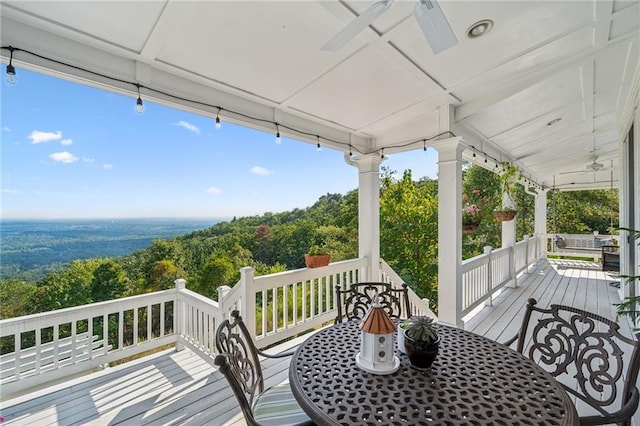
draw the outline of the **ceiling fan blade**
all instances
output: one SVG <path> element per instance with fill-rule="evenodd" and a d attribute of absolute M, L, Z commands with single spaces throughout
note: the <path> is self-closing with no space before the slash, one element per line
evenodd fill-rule
<path fill-rule="evenodd" d="M 457 39 L 436 0 L 419 0 L 414 10 L 414 16 L 418 24 L 430 46 L 434 54 L 441 52 L 457 44 Z"/>
<path fill-rule="evenodd" d="M 395 0 L 379 0 L 368 8 L 360 15 L 329 40 L 325 45 L 321 47 L 321 50 L 332 51 L 337 51 L 349 42 L 365 28 L 386 11 L 390 8 L 394 1 Z"/>
<path fill-rule="evenodd" d="M 574 170 L 576 171 L 562 172 L 558 174 L 562 175 L 576 173 L 594 173 L 604 171 L 611 171 L 615 169 L 612 167 L 608 167 L 598 168 L 596 169 L 588 167 L 583 170 Z"/>

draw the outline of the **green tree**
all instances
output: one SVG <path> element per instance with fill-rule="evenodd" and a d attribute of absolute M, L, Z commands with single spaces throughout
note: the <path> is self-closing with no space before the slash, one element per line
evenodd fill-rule
<path fill-rule="evenodd" d="M 0 319 L 4 319 L 34 313 L 34 298 L 38 292 L 38 288 L 35 284 L 24 282 L 18 279 L 10 279 L 8 280 L 0 280 Z"/>
<path fill-rule="evenodd" d="M 94 302 L 104 301 L 119 298 L 124 296 L 127 288 L 127 279 L 121 266 L 111 259 L 106 259 L 96 268 L 93 274 L 93 278 L 91 284 L 91 295 Z"/>
<path fill-rule="evenodd" d="M 239 272 L 234 265 L 233 260 L 228 256 L 222 253 L 218 252 L 211 255 L 211 256 L 199 273 L 196 280 L 191 287 L 195 291 L 214 300 L 218 300 L 217 290 L 219 286 L 226 285 L 233 286 L 239 278 Z"/>
<path fill-rule="evenodd" d="M 380 233 L 381 255 L 399 274 L 418 295 L 437 302 L 437 219 L 438 215 L 436 182 L 426 179 L 416 182 L 412 178 L 411 171 L 405 171 L 401 179 L 396 181 L 389 170 L 383 169 L 381 180 L 380 219 Z"/>

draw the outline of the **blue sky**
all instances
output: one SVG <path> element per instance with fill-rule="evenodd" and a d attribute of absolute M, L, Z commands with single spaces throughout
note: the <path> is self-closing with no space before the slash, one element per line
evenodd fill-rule
<path fill-rule="evenodd" d="M 326 148 L 318 152 L 314 145 L 285 138 L 277 145 L 274 135 L 223 122 L 222 129 L 216 129 L 213 119 L 147 102 L 143 115 L 135 112 L 135 99 L 17 68 L 18 82 L 10 86 L 3 78 L 1 89 L 1 218 L 91 218 L 192 217 L 219 218 L 254 215 L 308 207 L 326 192 L 346 194 L 358 186 L 357 168 L 345 164 L 342 152 Z M 398 172 L 411 168 L 414 178 L 437 176 L 436 153 L 430 150 L 391 155 L 382 165 Z"/>

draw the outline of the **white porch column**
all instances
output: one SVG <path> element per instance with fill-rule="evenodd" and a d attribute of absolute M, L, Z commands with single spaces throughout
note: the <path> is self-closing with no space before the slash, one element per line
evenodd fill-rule
<path fill-rule="evenodd" d="M 547 232 L 547 191 L 542 189 L 535 197 L 534 229 L 534 237 L 546 236 Z M 538 239 L 537 247 L 538 249 L 538 258 L 546 257 L 547 251 L 546 238 L 544 244 Z"/>
<path fill-rule="evenodd" d="M 464 326 L 461 319 L 462 305 L 462 275 L 461 271 L 462 251 L 461 211 L 462 207 L 462 153 L 465 147 L 458 138 L 434 145 L 438 153 L 438 279 L 438 317 L 440 321 L 459 327 Z"/>
<path fill-rule="evenodd" d="M 383 159 L 379 154 L 371 154 L 354 157 L 346 160 L 349 164 L 357 167 L 359 171 L 358 204 L 359 257 L 366 257 L 370 260 L 368 269 L 365 277 L 360 277 L 360 281 L 365 281 L 370 280 L 374 281 L 378 280 L 379 274 L 380 252 L 380 205 L 379 201 L 380 193 L 379 167 Z"/>
<path fill-rule="evenodd" d="M 502 227 L 502 247 L 515 246 L 516 240 L 516 218 L 509 221 L 501 221 Z"/>

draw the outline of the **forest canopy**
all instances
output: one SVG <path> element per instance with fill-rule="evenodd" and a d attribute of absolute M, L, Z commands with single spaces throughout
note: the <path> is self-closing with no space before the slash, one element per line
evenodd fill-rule
<path fill-rule="evenodd" d="M 8 318 L 172 288 L 177 277 L 186 279 L 188 288 L 213 299 L 217 299 L 217 288 L 222 285 L 234 285 L 239 279 L 241 267 L 252 266 L 257 276 L 304 267 L 304 255 L 311 247 L 321 245 L 330 253 L 332 262 L 358 257 L 358 193 L 354 190 L 344 194 L 326 194 L 310 207 L 285 212 L 238 218 L 171 239 L 157 239 L 148 247 L 125 256 L 113 258 L 105 257 L 71 261 L 68 265 L 34 282 L 17 279 L 0 279 L 0 318 Z M 437 302 L 437 215 L 438 181 L 430 178 L 414 179 L 409 169 L 400 175 L 383 167 L 380 178 L 380 206 L 381 256 L 419 296 Z M 561 192 L 551 190 L 548 195 L 548 219 L 547 228 L 549 233 L 614 233 L 618 225 L 618 195 L 616 190 Z M 463 235 L 463 259 L 482 253 L 484 246 L 501 247 L 501 225 L 490 214 L 501 202 L 501 187 L 498 175 L 477 166 L 464 168 L 463 194 L 472 194 L 482 201 L 480 228 L 476 233 Z M 515 196 L 518 207 L 517 238 L 533 234 L 534 212 L 534 197 L 526 193 L 522 185 L 515 185 Z"/>

